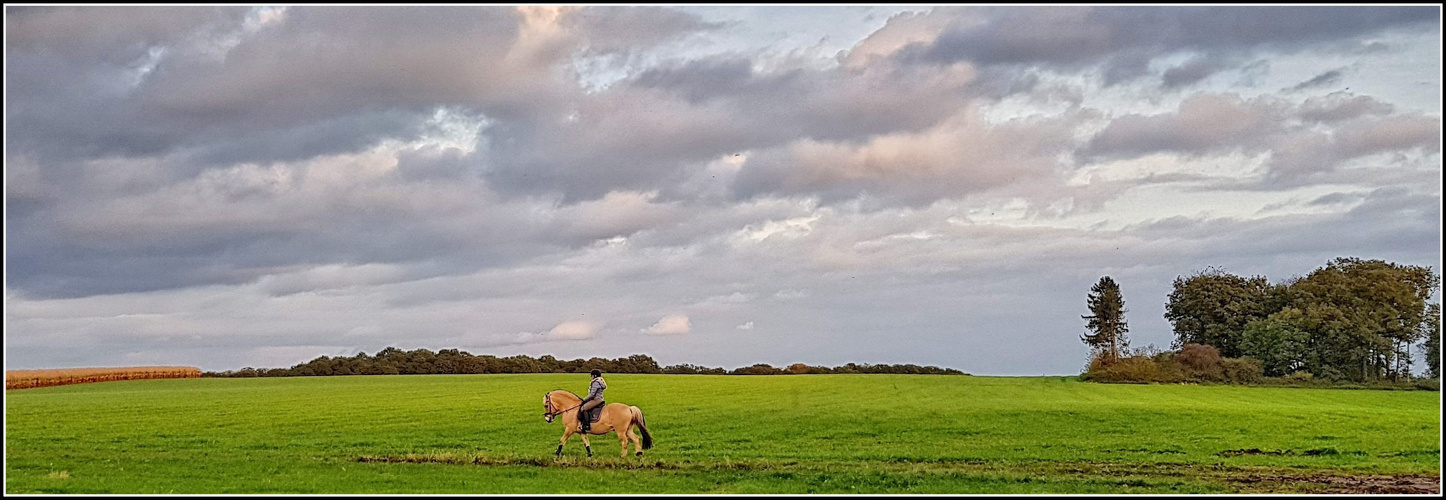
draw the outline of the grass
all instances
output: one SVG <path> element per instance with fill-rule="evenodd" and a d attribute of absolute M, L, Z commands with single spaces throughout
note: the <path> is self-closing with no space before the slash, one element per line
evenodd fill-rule
<path fill-rule="evenodd" d="M 1440 393 L 1225 386 L 1091 384 L 1068 377 L 985 377 L 894 375 L 721 376 L 609 375 L 608 400 L 642 407 L 656 444 L 644 457 L 619 458 L 614 435 L 592 437 L 595 458 L 587 459 L 575 437 L 562 460 L 551 458 L 562 428 L 542 422 L 541 394 L 555 388 L 585 389 L 586 375 L 447 375 L 141 380 L 6 391 L 6 493 L 1041 493 L 1353 491 L 1353 482 L 1422 484 L 1440 491 Z"/>

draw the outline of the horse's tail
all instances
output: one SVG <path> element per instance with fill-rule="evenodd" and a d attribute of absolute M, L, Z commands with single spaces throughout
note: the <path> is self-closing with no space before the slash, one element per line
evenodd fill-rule
<path fill-rule="evenodd" d="M 631 408 L 633 415 L 633 420 L 641 432 L 642 436 L 642 448 L 646 450 L 651 448 L 653 445 L 651 436 L 646 426 L 645 420 L 642 411 L 638 407 L 634 406 Z"/>

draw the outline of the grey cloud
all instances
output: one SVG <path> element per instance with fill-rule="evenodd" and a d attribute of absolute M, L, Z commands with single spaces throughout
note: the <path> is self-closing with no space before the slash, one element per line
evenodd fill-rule
<path fill-rule="evenodd" d="M 1327 206 L 1351 203 L 1361 200 L 1365 197 L 1361 194 L 1353 193 L 1337 192 L 1318 197 L 1308 202 L 1309 205 L 1322 206 Z"/>
<path fill-rule="evenodd" d="M 1365 95 L 1355 95 L 1343 92 L 1336 92 L 1325 96 L 1312 97 L 1301 103 L 1298 115 L 1301 119 L 1312 122 L 1334 122 L 1347 120 L 1366 115 L 1389 115 L 1395 110 L 1394 106 Z"/>
<path fill-rule="evenodd" d="M 229 26 L 233 43 L 221 58 L 206 49 L 213 41 L 196 27 L 189 32 L 176 28 L 147 43 L 169 49 L 134 88 L 110 88 L 131 79 L 131 69 L 115 63 L 87 65 L 32 44 L 8 45 L 10 99 L 23 105 L 11 112 L 10 145 L 53 159 L 115 155 L 137 156 L 168 154 L 184 149 L 199 150 L 198 156 L 247 161 L 266 161 L 320 154 L 381 136 L 403 135 L 415 124 L 398 113 L 425 113 L 449 101 L 476 105 L 501 94 L 486 68 L 498 65 L 515 38 L 517 22 L 508 8 L 372 8 L 345 9 L 293 7 L 278 21 L 247 32 L 239 26 Z M 89 25 L 100 15 L 123 26 L 132 16 L 165 21 L 197 10 L 136 8 L 111 11 L 78 8 L 46 13 L 75 25 Z M 90 41 L 94 51 L 125 50 L 126 45 L 113 46 L 104 38 Z M 275 140 L 280 132 L 297 146 L 255 147 Z M 524 66 L 512 65 L 510 74 L 528 79 Z M 325 139 L 348 138 L 337 145 Z"/>
<path fill-rule="evenodd" d="M 694 15 L 677 10 L 651 6 L 633 7 L 602 6 L 595 8 L 585 9 L 563 18 L 561 23 L 566 27 L 590 34 L 586 47 L 588 51 L 599 53 L 609 53 L 624 52 L 667 42 L 689 34 L 722 28 L 722 24 L 705 22 Z"/>
<path fill-rule="evenodd" d="M 884 199 L 888 203 L 926 204 L 942 198 L 960 197 L 1012 184 L 1050 185 L 1059 182 L 1052 177 L 1058 167 L 1057 156 L 1072 149 L 1074 128 L 1083 114 L 1068 114 L 1057 117 L 1015 120 L 997 124 L 986 123 L 969 109 L 936 128 L 917 133 L 883 135 L 868 141 L 802 141 L 749 158 L 734 183 L 736 196 L 747 197 L 762 194 L 820 194 L 828 203 L 852 199 L 864 194 Z"/>
<path fill-rule="evenodd" d="M 1233 95 L 1204 94 L 1191 97 L 1182 102 L 1177 113 L 1146 116 L 1135 114 L 1118 117 L 1092 139 L 1086 150 L 1086 156 L 1102 155 L 1137 156 L 1159 151 L 1173 151 L 1193 153 L 1247 146 L 1258 146 L 1265 133 L 1276 127 L 1282 117 L 1284 111 L 1280 105 L 1270 101 L 1258 102 L 1247 101 Z"/>
<path fill-rule="evenodd" d="M 1290 92 L 1300 91 L 1305 89 L 1322 87 L 1336 84 L 1340 81 L 1344 74 L 1342 69 L 1335 69 L 1320 74 L 1289 88 L 1284 90 Z"/>
<path fill-rule="evenodd" d="M 1162 86 L 1167 89 L 1176 89 L 1196 83 L 1217 73 L 1231 66 L 1231 62 L 1220 58 L 1198 57 L 1179 66 L 1168 69 L 1162 75 Z"/>
<path fill-rule="evenodd" d="M 1417 262 L 1431 259 L 1435 243 L 1440 241 L 1438 194 L 1419 193 L 1405 188 L 1391 187 L 1376 189 L 1366 195 L 1363 202 L 1347 211 L 1320 215 L 1280 215 L 1252 221 L 1221 218 L 1178 217 L 1131 227 L 1126 230 L 1142 238 L 1175 248 L 1184 255 L 1198 258 L 1228 248 L 1231 259 L 1274 258 L 1303 254 L 1320 256 L 1320 262 L 1299 271 L 1303 273 L 1320 265 L 1331 256 L 1349 255 Z"/>
<path fill-rule="evenodd" d="M 1282 181 L 1283 186 L 1299 185 L 1299 177 L 1331 172 L 1340 162 L 1383 152 L 1401 152 L 1417 150 L 1427 154 L 1439 153 L 1440 120 L 1421 116 L 1404 115 L 1381 118 L 1376 117 L 1359 119 L 1339 128 L 1332 134 L 1313 132 L 1282 133 L 1272 138 L 1270 167 L 1271 181 Z"/>
<path fill-rule="evenodd" d="M 956 367 L 978 374 L 1076 374 L 1087 353 L 1075 340 L 1088 286 L 1102 274 L 1114 275 L 1124 286 L 1136 343 L 1169 343 L 1169 329 L 1160 310 L 1171 279 L 1208 264 L 1278 279 L 1308 271 L 1341 254 L 1415 263 L 1430 261 L 1439 237 L 1437 195 L 1383 189 L 1361 207 L 1345 213 L 1276 217 L 1259 220 L 1178 218 L 1116 231 L 950 224 L 948 208 L 862 213 L 843 207 L 823 208 L 812 233 L 743 245 L 724 254 L 704 250 L 725 241 L 700 242 L 683 249 L 620 246 L 590 247 L 541 257 L 530 265 L 417 281 L 388 282 L 387 273 L 332 274 L 304 271 L 300 274 L 336 285 L 363 287 L 350 293 L 254 296 L 251 287 L 232 287 L 227 293 L 178 291 L 136 296 L 94 297 L 53 304 L 21 301 L 11 325 L 23 327 L 34 340 L 10 346 L 12 356 L 44 367 L 71 354 L 49 353 L 59 340 L 50 330 L 88 322 L 93 328 L 66 333 L 77 351 L 90 353 L 121 348 L 143 353 L 167 352 L 187 357 L 173 345 L 225 347 L 244 354 L 193 358 L 207 370 L 298 363 L 332 349 L 377 350 L 387 345 L 434 349 L 461 347 L 476 353 L 611 357 L 645 351 L 661 362 L 740 366 L 757 362 L 859 362 L 858 352 L 869 352 L 869 362 L 914 362 Z M 692 324 L 689 343 L 659 343 L 644 335 L 599 331 L 596 339 L 540 344 L 515 342 L 517 333 L 584 316 L 637 331 L 670 314 L 687 314 Z M 794 300 L 759 299 L 742 308 L 687 309 L 696 299 L 740 293 L 769 296 L 780 290 L 810 290 Z M 71 314 L 115 314 L 127 312 L 157 314 L 155 318 L 60 321 L 33 321 L 29 319 Z M 296 358 L 280 362 L 246 350 L 256 342 L 297 347 Z M 202 339 L 181 338 L 167 314 L 184 311 L 192 325 L 207 325 Z M 445 292 L 456 293 L 455 300 L 409 302 L 407 307 L 388 307 L 388 299 Z M 1016 359 L 1019 342 L 1055 346 Z M 908 347 L 917 344 L 958 346 L 926 353 Z M 897 345 L 880 350 L 877 335 L 893 335 Z M 923 230 L 933 238 L 889 237 Z M 365 324 L 386 335 L 352 333 Z M 902 308 L 915 312 L 904 320 L 889 312 Z M 754 330 L 736 330 L 745 321 L 758 321 Z M 1010 332 L 1016 340 L 999 342 L 999 332 Z M 827 343 L 809 333 L 830 331 Z M 1079 313 L 1036 315 L 1038 310 Z M 273 332 L 261 340 L 251 331 Z"/>
<path fill-rule="evenodd" d="M 1111 86 L 1151 74 L 1149 63 L 1159 56 L 1185 51 L 1201 53 L 1221 66 L 1214 68 L 1201 65 L 1173 69 L 1165 87 L 1172 88 L 1203 78 L 1202 74 L 1220 72 L 1244 56 L 1264 51 L 1292 52 L 1315 47 L 1321 42 L 1351 39 L 1393 28 L 1425 28 L 1438 19 L 1439 10 L 1423 6 L 1381 7 L 1293 6 L 1212 7 L 1202 6 L 1111 6 L 1031 7 L 1005 6 L 972 8 L 964 11 L 941 11 L 933 15 L 978 19 L 982 22 L 951 22 L 933 39 L 911 44 L 898 51 L 901 59 L 929 63 L 952 63 L 964 61 L 980 65 L 1017 67 L 1039 65 L 1073 72 L 1099 66 L 1104 86 Z"/>
<path fill-rule="evenodd" d="M 1160 53 L 1184 49 L 1209 50 L 1238 50 L 1265 45 L 1297 48 L 1317 41 L 1357 36 L 1393 26 L 1426 25 L 1437 19 L 1439 10 L 1423 6 L 1387 7 L 1268 6 L 1248 7 L 1111 6 L 1107 7 L 987 7 L 989 21 L 974 25 L 958 25 L 940 35 L 932 44 L 915 49 L 923 60 L 946 62 L 966 60 L 982 64 L 1027 63 L 1072 64 L 1088 63 L 1136 46 Z"/>
<path fill-rule="evenodd" d="M 1155 54 L 1142 50 L 1122 50 L 1102 63 L 1102 82 L 1105 87 L 1109 87 L 1141 77 L 1150 73 L 1149 63 Z"/>
<path fill-rule="evenodd" d="M 1390 114 L 1392 107 L 1368 97 L 1337 94 L 1311 99 L 1297 106 L 1269 96 L 1246 100 L 1234 95 L 1201 94 L 1186 99 L 1175 112 L 1147 116 L 1134 114 L 1118 117 L 1092 138 L 1081 154 L 1086 160 L 1135 158 L 1154 153 L 1202 155 L 1241 151 L 1253 154 L 1270 152 L 1268 181 L 1282 187 L 1298 186 L 1301 177 L 1330 172 L 1344 161 L 1384 152 L 1422 151 L 1428 155 L 1439 151 L 1440 120 L 1417 114 Z M 1303 126 L 1301 122 L 1331 125 L 1329 133 Z"/>
<path fill-rule="evenodd" d="M 109 15 L 121 26 L 137 23 L 167 27 L 137 43 L 118 45 L 108 36 L 81 37 L 89 51 L 121 51 L 134 44 L 142 48 L 107 58 L 119 61 L 100 66 L 52 52 L 46 38 L 33 34 L 8 47 L 10 97 L 23 105 L 11 113 L 10 143 L 50 158 L 166 154 L 182 149 L 219 161 L 273 161 L 323 154 L 386 137 L 406 137 L 417 120 L 439 106 L 454 106 L 510 120 L 548 113 L 581 94 L 576 84 L 554 69 L 568 62 L 573 51 L 638 49 L 712 26 L 687 13 L 661 8 L 599 8 L 561 14 L 557 28 L 530 24 L 512 7 L 370 7 L 342 9 L 294 5 L 274 22 L 244 28 L 238 24 L 247 11 L 226 11 L 235 19 L 223 28 L 183 20 L 197 16 L 198 9 L 56 10 L 14 21 L 26 34 L 45 32 L 50 25 L 85 26 Z M 113 88 L 135 71 L 131 66 L 148 46 L 168 49 L 135 88 Z M 649 30 L 630 35 L 615 28 L 619 25 L 647 26 Z M 73 139 L 64 148 L 47 139 L 57 135 Z M 280 147 L 255 147 L 272 141 L 285 136 Z"/>
<path fill-rule="evenodd" d="M 497 127 L 487 178 L 506 192 L 537 193 L 559 192 L 569 201 L 592 199 L 616 189 L 651 191 L 687 178 L 690 170 L 728 153 L 780 146 L 797 139 L 854 140 L 891 132 L 922 130 L 939 122 L 971 98 L 964 90 L 975 75 L 966 67 L 900 67 L 887 64 L 858 69 L 840 67 L 825 70 L 791 67 L 761 73 L 746 69 L 740 60 L 726 58 L 659 67 L 613 86 L 607 92 L 575 101 L 577 108 L 540 119 Z M 575 121 L 565 118 L 575 112 Z"/>
<path fill-rule="evenodd" d="M 676 92 L 691 103 L 697 103 L 720 97 L 726 97 L 748 89 L 786 84 L 787 79 L 798 76 L 796 72 L 757 78 L 754 73 L 752 60 L 740 57 L 731 59 L 704 59 L 689 61 L 677 67 L 654 68 L 642 72 L 632 79 L 632 83 L 638 87 L 670 90 Z"/>
<path fill-rule="evenodd" d="M 970 86 L 969 90 L 982 98 L 995 99 L 1001 99 L 1012 95 L 1023 94 L 1028 95 L 1032 92 L 1039 90 L 1041 86 L 1039 76 L 1035 73 L 1014 71 L 997 68 L 985 67 L 980 70 L 977 78 Z"/>
<path fill-rule="evenodd" d="M 192 36 L 214 36 L 240 26 L 250 9 L 245 7 L 147 6 L 66 6 L 62 7 L 6 6 L 6 51 L 38 52 L 72 60 L 116 66 L 126 66 L 146 54 L 147 49 Z"/>

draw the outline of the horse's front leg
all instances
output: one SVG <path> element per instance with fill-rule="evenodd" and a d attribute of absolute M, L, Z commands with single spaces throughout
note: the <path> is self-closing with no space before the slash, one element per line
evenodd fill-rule
<path fill-rule="evenodd" d="M 563 447 L 573 433 L 571 428 L 565 428 L 565 432 L 560 441 L 555 453 L 556 457 L 561 457 L 563 452 Z"/>
<path fill-rule="evenodd" d="M 590 447 L 590 443 L 588 437 L 586 433 L 579 433 L 584 443 L 588 458 L 591 458 L 593 454 Z"/>

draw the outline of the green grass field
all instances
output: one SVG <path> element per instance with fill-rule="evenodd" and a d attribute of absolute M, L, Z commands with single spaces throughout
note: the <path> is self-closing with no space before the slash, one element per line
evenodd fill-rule
<path fill-rule="evenodd" d="M 542 421 L 541 395 L 551 389 L 586 390 L 586 374 L 319 377 L 126 381 L 6 391 L 6 493 L 1021 493 L 1355 491 L 1360 488 L 1440 488 L 1440 392 L 1171 385 L 1110 385 L 1079 382 L 1073 378 L 886 375 L 727 376 L 609 375 L 608 400 L 642 407 L 656 444 L 645 457 L 620 459 L 614 435 L 593 437 L 594 458 L 586 459 L 579 439 L 569 442 L 562 460 L 552 458 L 562 427 Z"/>

